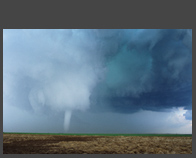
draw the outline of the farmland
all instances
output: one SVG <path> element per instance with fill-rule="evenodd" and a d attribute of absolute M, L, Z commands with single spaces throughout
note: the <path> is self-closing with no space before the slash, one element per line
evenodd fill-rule
<path fill-rule="evenodd" d="M 3 154 L 192 154 L 192 135 L 163 134 L 73 134 L 51 133 L 3 133 Z"/>

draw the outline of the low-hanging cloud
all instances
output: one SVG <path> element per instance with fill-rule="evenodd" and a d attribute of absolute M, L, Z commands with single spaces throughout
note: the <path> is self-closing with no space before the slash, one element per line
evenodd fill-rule
<path fill-rule="evenodd" d="M 89 111 L 98 113 L 102 112 L 131 113 L 136 112 L 141 109 L 145 110 L 162 111 L 170 109 L 174 107 L 183 107 L 190 110 L 192 109 L 192 30 L 139 30 L 106 30 L 70 30 L 66 30 L 4 30 L 3 45 L 3 81 L 4 107 L 7 104 L 38 113 L 48 113 L 52 111 L 65 112 L 64 120 L 64 129 L 68 130 L 72 112 L 77 110 L 82 111 L 90 110 Z"/>
<path fill-rule="evenodd" d="M 192 57 L 191 30 L 132 30 L 127 32 L 126 37 L 127 39 L 118 50 L 118 53 L 113 56 L 107 63 L 107 69 L 106 76 L 102 82 L 98 84 L 92 96 L 93 105 L 100 104 L 105 108 L 105 106 L 110 106 L 109 110 L 113 110 L 117 112 L 130 112 L 141 109 L 154 110 L 158 111 L 175 107 L 184 107 L 191 110 L 192 102 Z"/>

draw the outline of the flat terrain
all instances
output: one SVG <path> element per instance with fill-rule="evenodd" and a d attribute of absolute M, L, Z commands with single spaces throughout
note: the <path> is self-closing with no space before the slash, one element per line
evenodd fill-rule
<path fill-rule="evenodd" d="M 192 137 L 187 137 L 183 136 L 179 137 L 171 136 L 170 137 L 164 136 L 107 136 L 73 135 L 53 135 L 19 134 L 3 134 L 3 154 L 192 154 Z"/>

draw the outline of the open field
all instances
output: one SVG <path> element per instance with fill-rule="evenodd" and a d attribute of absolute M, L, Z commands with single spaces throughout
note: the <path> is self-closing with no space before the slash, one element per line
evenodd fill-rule
<path fill-rule="evenodd" d="M 66 134 L 31 134 L 7 133 L 3 133 L 3 154 L 192 154 L 192 135 L 156 135 L 141 134 L 143 135 L 135 134 L 121 134 L 87 134 Z"/>

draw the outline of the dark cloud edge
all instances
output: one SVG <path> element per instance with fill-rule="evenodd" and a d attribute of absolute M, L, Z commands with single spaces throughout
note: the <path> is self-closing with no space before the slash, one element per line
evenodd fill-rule
<path fill-rule="evenodd" d="M 53 8 L 54 4 L 50 1 L 46 1 L 51 6 L 47 8 L 45 2 L 39 2 L 39 5 L 33 1 L 32 3 L 23 1 L 19 1 L 12 3 L 9 1 L 2 1 L 1 4 L 1 15 L 0 25 L 1 29 L 0 33 L 1 37 L 3 36 L 3 29 L 10 28 L 153 28 L 151 29 L 160 28 L 188 28 L 193 29 L 194 25 L 193 16 L 193 12 L 194 8 L 193 2 L 183 3 L 185 1 L 172 2 L 168 3 L 162 2 L 162 4 L 159 3 L 160 8 L 155 7 L 157 1 L 151 2 L 146 2 L 142 5 L 140 1 L 134 4 L 136 5 L 126 4 L 121 8 L 118 4 L 114 2 L 114 5 L 104 3 L 105 4 L 98 4 L 94 5 L 98 10 L 90 8 L 89 7 L 90 0 L 87 3 L 79 4 L 76 7 L 77 12 L 74 14 L 75 1 L 69 2 L 72 7 L 69 6 L 67 2 L 61 5 L 58 3 L 60 7 Z M 3 70 L 1 67 L 1 101 L 2 105 L 3 105 Z M 0 157 L 18 157 L 15 155 L 3 155 L 3 143 L 1 143 L 0 148 Z M 3 68 L 3 47 L 1 47 L 1 65 Z M 24 157 L 35 157 L 39 155 L 19 155 L 19 156 Z M 55 17 L 59 14 L 59 9 L 64 11 L 59 18 Z M 3 108 L 1 105 L 0 113 L 2 117 L 3 115 Z M 53 157 L 53 155 L 40 155 L 44 157 Z M 173 157 L 185 156 L 187 155 L 170 155 Z M 2 129 L 3 125 L 3 117 L 1 119 L 1 129 Z M 148 157 L 156 157 L 157 155 L 145 155 Z M 120 155 L 120 157 L 128 157 L 131 155 Z M 75 155 L 67 155 L 67 157 L 75 157 Z M 140 8 L 141 14 L 138 13 L 138 8 Z M 0 138 L 0 142 L 3 142 L 3 137 Z M 57 156 L 63 157 L 66 155 L 54 155 Z M 3 37 L 1 39 L 1 43 L 3 46 Z M 86 157 L 90 157 L 92 155 L 83 155 Z M 136 157 L 140 157 L 142 155 L 133 155 Z M 109 156 L 107 155 L 99 155 L 102 157 Z M 94 11 L 96 14 L 88 14 Z M 1 137 L 3 136 L 3 131 L 1 130 Z M 164 157 L 164 155 L 158 155 L 160 157 Z M 29 8 L 24 6 L 28 4 Z M 108 14 L 108 7 L 110 11 Z M 139 6 L 141 7 L 136 7 L 135 5 Z M 122 16 L 126 14 L 126 17 Z M 93 156 L 97 157 L 99 156 L 94 155 Z M 119 155 L 113 155 L 117 157 Z M 101 9 L 104 5 L 105 7 Z M 81 12 L 85 10 L 86 12 Z"/>

